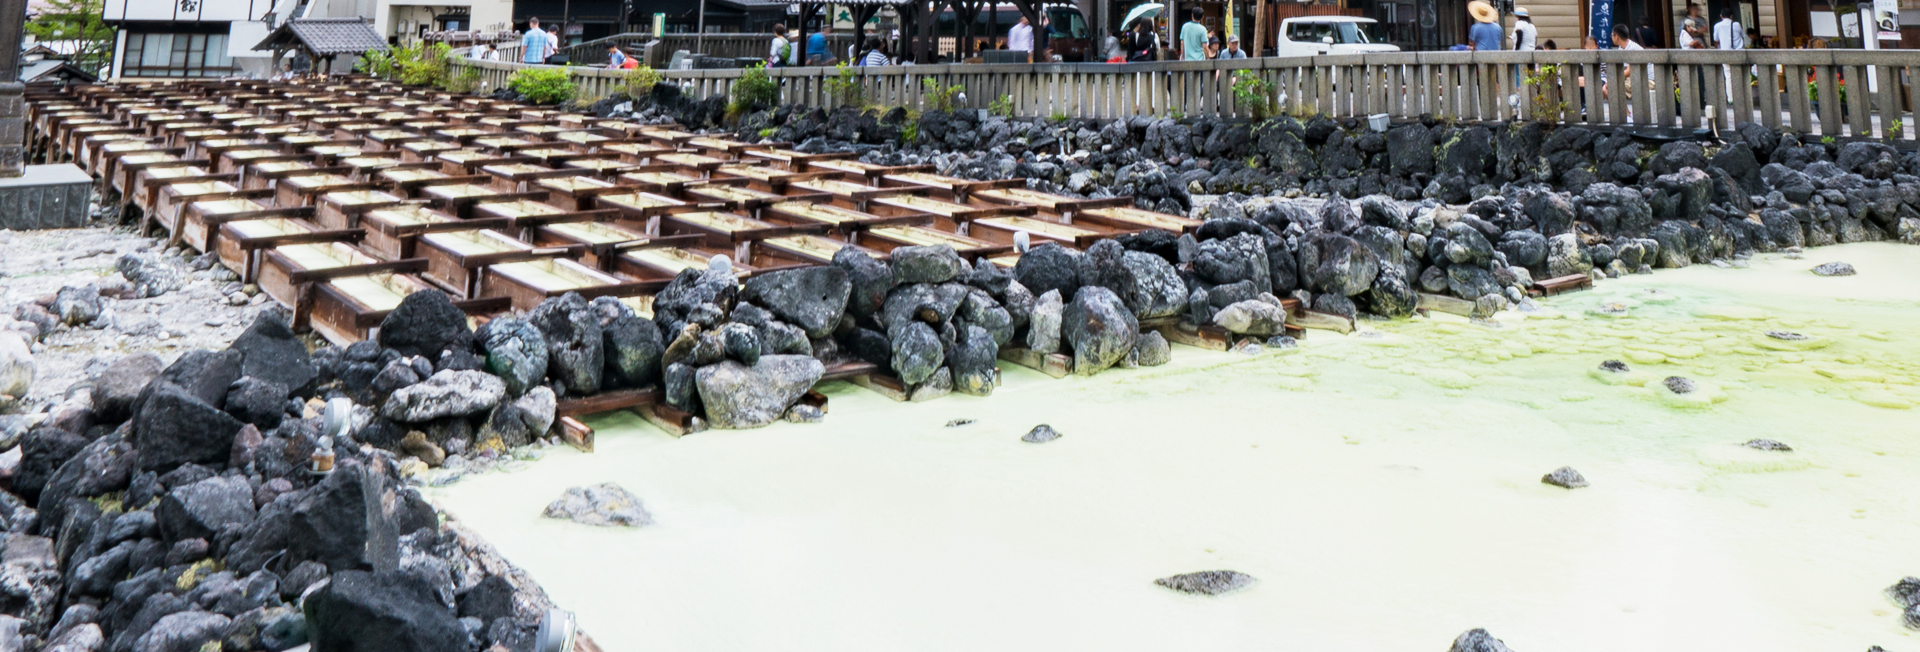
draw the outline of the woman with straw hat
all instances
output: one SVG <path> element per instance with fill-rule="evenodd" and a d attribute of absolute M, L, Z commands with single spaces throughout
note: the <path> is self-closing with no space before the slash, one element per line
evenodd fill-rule
<path fill-rule="evenodd" d="M 1498 25 L 1498 14 L 1492 6 L 1483 0 L 1475 0 L 1468 5 L 1469 12 L 1476 23 L 1469 29 L 1468 41 L 1474 51 L 1497 51 L 1502 49 L 1503 31 Z"/>

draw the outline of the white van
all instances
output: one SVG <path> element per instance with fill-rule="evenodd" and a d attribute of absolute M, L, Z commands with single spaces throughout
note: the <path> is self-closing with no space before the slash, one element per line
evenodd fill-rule
<path fill-rule="evenodd" d="M 1347 16 L 1307 16 L 1284 19 L 1281 24 L 1276 42 L 1275 55 L 1281 57 L 1332 54 L 1351 54 L 1400 51 L 1397 46 L 1385 43 L 1377 31 L 1376 21 L 1372 19 Z"/>

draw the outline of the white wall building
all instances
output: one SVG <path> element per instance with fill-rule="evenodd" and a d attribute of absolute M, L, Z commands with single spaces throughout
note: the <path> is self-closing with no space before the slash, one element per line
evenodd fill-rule
<path fill-rule="evenodd" d="M 512 0 L 104 0 L 104 21 L 119 27 L 109 78 L 120 79 L 215 77 L 268 77 L 272 52 L 252 50 L 276 26 L 291 18 L 359 17 L 373 23 L 376 31 L 395 43 L 415 38 L 424 31 L 510 29 Z"/>

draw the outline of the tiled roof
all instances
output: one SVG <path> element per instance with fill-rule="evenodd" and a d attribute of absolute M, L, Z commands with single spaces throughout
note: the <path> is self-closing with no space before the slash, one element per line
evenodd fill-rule
<path fill-rule="evenodd" d="M 346 54 L 388 49 L 388 43 L 374 29 L 372 25 L 359 18 L 294 19 L 280 26 L 253 49 L 260 50 L 270 50 L 291 45 L 295 42 L 318 55 Z"/>

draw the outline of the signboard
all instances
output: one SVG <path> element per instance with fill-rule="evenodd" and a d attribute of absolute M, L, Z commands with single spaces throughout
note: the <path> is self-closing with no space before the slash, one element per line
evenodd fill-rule
<path fill-rule="evenodd" d="M 1614 5 L 1612 0 L 1592 0 L 1591 5 L 1591 13 L 1589 23 L 1592 27 L 1591 34 L 1601 49 L 1610 49 L 1614 47 L 1612 40 Z"/>
<path fill-rule="evenodd" d="M 1899 29 L 1899 0 L 1873 0 L 1873 12 L 1875 29 L 1878 33 L 1878 39 L 1885 40 L 1900 40 L 1901 36 Z"/>
<path fill-rule="evenodd" d="M 654 37 L 659 38 L 663 36 L 665 32 L 666 13 L 653 13 L 652 29 Z"/>

